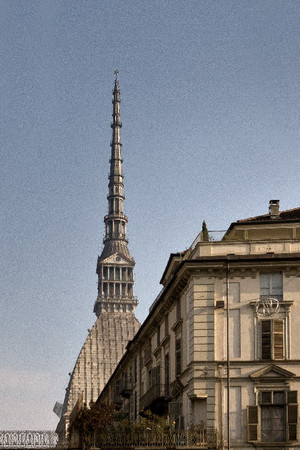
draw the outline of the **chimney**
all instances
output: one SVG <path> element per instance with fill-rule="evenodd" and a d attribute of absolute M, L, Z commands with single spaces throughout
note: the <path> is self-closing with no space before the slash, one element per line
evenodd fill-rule
<path fill-rule="evenodd" d="M 269 203 L 269 210 L 270 218 L 273 219 L 278 219 L 280 217 L 279 214 L 279 205 L 280 201 L 278 200 L 270 200 Z"/>

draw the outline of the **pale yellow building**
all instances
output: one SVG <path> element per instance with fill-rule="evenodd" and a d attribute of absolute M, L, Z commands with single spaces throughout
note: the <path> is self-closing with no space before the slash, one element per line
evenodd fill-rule
<path fill-rule="evenodd" d="M 247 448 L 300 448 L 299 439 L 298 401 L 300 384 L 300 208 L 284 211 L 279 211 L 279 200 L 270 200 L 269 213 L 232 223 L 220 241 L 206 240 L 205 234 L 201 232 L 187 251 L 171 254 L 161 280 L 163 288 L 151 308 L 147 318 L 134 338 L 98 400 L 115 403 L 117 409 L 133 421 L 138 421 L 142 412 L 149 409 L 155 413 L 169 418 L 169 423 L 177 429 L 191 429 L 194 425 L 206 429 L 207 434 L 217 432 L 219 446 L 228 448 L 228 429 L 231 448 L 243 450 Z"/>

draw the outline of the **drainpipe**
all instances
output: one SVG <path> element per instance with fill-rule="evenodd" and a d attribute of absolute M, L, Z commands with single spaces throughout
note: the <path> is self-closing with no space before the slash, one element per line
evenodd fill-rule
<path fill-rule="evenodd" d="M 229 330 L 229 262 L 227 259 L 226 264 L 226 303 L 227 331 L 227 449 L 230 450 L 230 356 L 229 351 L 230 347 Z"/>
<path fill-rule="evenodd" d="M 221 412 L 220 416 L 221 420 L 220 427 L 221 427 L 220 431 L 221 441 L 221 450 L 224 450 L 224 417 L 223 413 L 224 407 L 224 397 L 223 393 L 224 393 L 223 373 L 223 367 L 224 366 L 220 365 L 218 367 L 218 373 L 220 381 L 220 399 L 221 409 L 220 407 Z"/>

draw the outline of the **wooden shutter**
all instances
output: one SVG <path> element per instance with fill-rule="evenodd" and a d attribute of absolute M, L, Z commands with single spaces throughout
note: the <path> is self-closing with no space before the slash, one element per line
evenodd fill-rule
<path fill-rule="evenodd" d="M 269 359 L 280 360 L 284 359 L 284 321 L 281 319 L 275 319 L 273 320 L 265 320 L 261 321 L 261 329 L 262 355 L 262 359 Z"/>
<path fill-rule="evenodd" d="M 258 441 L 258 406 L 248 406 L 247 409 L 247 415 L 248 435 L 248 442 Z"/>
<path fill-rule="evenodd" d="M 272 355 L 271 348 L 271 320 L 264 320 L 262 321 L 261 322 L 261 331 L 262 355 L 262 359 L 271 359 Z"/>
<path fill-rule="evenodd" d="M 288 404 L 287 408 L 288 414 L 288 439 L 289 441 L 293 440 L 297 440 L 297 431 L 298 413 L 297 396 L 298 392 L 296 391 L 289 391 L 288 394 Z"/>
<path fill-rule="evenodd" d="M 284 351 L 283 344 L 284 338 L 283 340 L 284 335 L 284 331 L 283 320 L 278 319 L 274 319 L 273 322 L 273 358 L 276 360 L 283 359 L 284 357 Z"/>

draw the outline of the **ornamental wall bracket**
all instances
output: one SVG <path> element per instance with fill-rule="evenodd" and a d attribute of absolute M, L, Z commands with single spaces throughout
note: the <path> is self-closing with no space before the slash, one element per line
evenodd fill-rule
<path fill-rule="evenodd" d="M 272 317 L 278 314 L 280 310 L 280 303 L 278 299 L 273 297 L 262 297 L 256 301 L 255 310 L 257 315 L 263 317 Z"/>
<path fill-rule="evenodd" d="M 267 318 L 271 318 L 275 316 L 279 313 L 288 313 L 290 309 L 294 302 L 294 300 L 290 300 L 280 301 L 273 297 L 261 297 L 255 300 L 250 301 L 250 305 L 254 310 L 257 316 L 263 318 L 263 317 Z"/>

